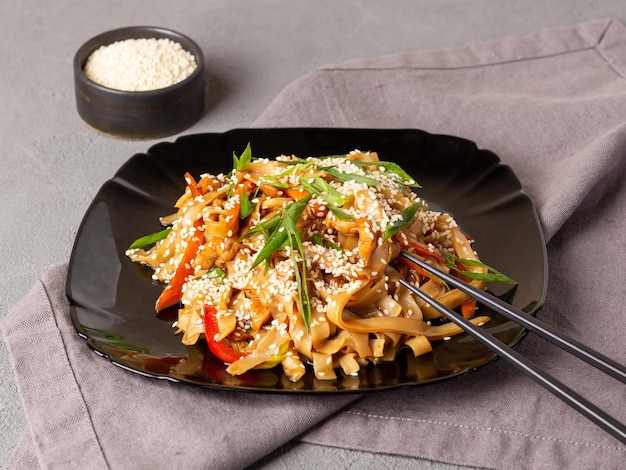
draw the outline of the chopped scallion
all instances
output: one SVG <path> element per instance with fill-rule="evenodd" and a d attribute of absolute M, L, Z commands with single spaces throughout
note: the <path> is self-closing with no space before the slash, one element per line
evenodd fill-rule
<path fill-rule="evenodd" d="M 250 215 L 254 212 L 255 206 L 251 203 L 246 191 L 242 190 L 241 196 L 240 211 L 240 219 L 244 219 Z"/>
<path fill-rule="evenodd" d="M 147 235 L 140 238 L 136 240 L 129 246 L 129 250 L 143 248 L 149 245 L 156 243 L 156 242 L 166 238 L 171 231 L 171 227 L 164 229 L 164 230 Z"/>
<path fill-rule="evenodd" d="M 401 230 L 405 228 L 410 226 L 415 220 L 415 215 L 422 205 L 422 202 L 417 202 L 402 210 L 400 213 L 401 218 L 389 224 L 385 230 L 384 239 L 388 239 L 392 237 Z"/>
<path fill-rule="evenodd" d="M 233 167 L 234 171 L 238 171 L 245 167 L 245 166 L 251 162 L 252 158 L 251 146 L 249 142 L 239 158 L 233 151 Z"/>
<path fill-rule="evenodd" d="M 217 278 L 224 279 L 226 276 L 226 271 L 222 268 L 218 266 L 214 266 L 201 277 L 207 279 L 212 279 Z"/>
<path fill-rule="evenodd" d="M 377 186 L 381 184 L 379 180 L 365 176 L 353 173 L 344 173 L 339 171 L 334 168 L 330 167 L 323 167 L 319 168 L 326 172 L 338 181 L 343 182 L 351 181 L 355 181 L 356 183 L 365 184 L 368 186 Z"/>
<path fill-rule="evenodd" d="M 299 201 L 292 203 L 272 218 L 261 223 L 249 231 L 248 235 L 262 231 L 267 234 L 264 247 L 257 254 L 256 258 L 251 267 L 253 269 L 265 261 L 269 268 L 269 261 L 273 253 L 286 247 L 290 247 L 291 257 L 293 264 L 298 293 L 298 302 L 306 328 L 310 330 L 310 319 L 311 313 L 307 282 L 305 255 L 301 237 L 297 229 L 297 222 L 300 218 L 312 196 L 308 195 Z M 295 255 L 296 248 L 300 253 L 303 261 L 301 270 Z M 262 228 L 257 230 L 257 226 Z"/>
<path fill-rule="evenodd" d="M 516 284 L 518 283 L 505 275 L 485 264 L 479 261 L 460 258 L 448 252 L 442 251 L 442 253 L 449 267 L 456 272 L 472 280 L 480 280 L 486 282 L 496 282 L 510 284 Z M 460 269 L 457 265 L 456 262 L 469 267 L 478 267 L 487 269 L 487 273 L 479 273 Z"/>
<path fill-rule="evenodd" d="M 378 166 L 384 168 L 384 170 L 392 173 L 396 175 L 400 180 L 404 184 L 413 188 L 418 189 L 422 187 L 404 170 L 399 165 L 394 162 L 384 161 L 371 162 L 361 161 L 357 161 L 355 160 L 350 162 L 360 167 L 367 166 Z"/>

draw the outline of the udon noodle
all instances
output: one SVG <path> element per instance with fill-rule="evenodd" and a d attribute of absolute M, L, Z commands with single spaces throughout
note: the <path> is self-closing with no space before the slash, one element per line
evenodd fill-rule
<path fill-rule="evenodd" d="M 450 214 L 434 211 L 412 190 L 420 186 L 396 164 L 379 161 L 377 153 L 354 151 L 346 155 L 315 158 L 280 156 L 274 160 L 252 158 L 249 145 L 239 158 L 234 154 L 234 168 L 230 174 L 186 176 L 186 190 L 175 203 L 176 213 L 160 218 L 165 230 L 138 240 L 126 253 L 132 261 L 153 267 L 153 278 L 166 283 L 155 310 L 178 305 L 178 318 L 173 327 L 186 346 L 205 339 L 212 353 L 227 364 L 227 372 L 235 376 L 255 368 L 281 366 L 291 382 L 301 379 L 310 363 L 316 378 L 333 380 L 339 371 L 352 376 L 367 364 L 394 359 L 401 348 L 409 348 L 416 357 L 432 350 L 431 343 L 462 332 L 455 324 L 437 321 L 441 314 L 400 285 L 397 279 L 404 277 L 447 306 L 458 309 L 476 325 L 489 321 L 487 316 L 474 316 L 475 301 L 399 256 L 400 250 L 406 250 L 448 272 L 453 272 L 483 290 L 492 270 L 480 262 L 469 240 Z"/>

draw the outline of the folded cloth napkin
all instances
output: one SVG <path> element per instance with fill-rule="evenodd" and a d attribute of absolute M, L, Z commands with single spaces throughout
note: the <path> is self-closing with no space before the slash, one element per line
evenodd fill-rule
<path fill-rule="evenodd" d="M 626 457 L 626 447 L 503 361 L 456 379 L 431 385 L 364 395 L 285 396 L 207 390 L 145 378 L 120 369 L 92 353 L 72 328 L 64 288 L 66 265 L 53 267 L 1 323 L 29 424 L 7 468 L 241 468 L 291 440 L 423 458 L 459 465 L 493 468 L 621 468 Z M 625 288 L 626 204 L 626 27 L 606 19 L 460 49 L 420 52 L 351 62 L 319 69 L 289 85 L 253 126 L 311 126 L 413 128 L 465 137 L 493 151 L 512 167 L 536 204 L 548 244 L 550 282 L 547 302 L 539 315 L 543 320 L 622 363 L 626 360 L 624 313 Z M 625 422 L 626 388 L 530 334 L 518 351 Z"/>

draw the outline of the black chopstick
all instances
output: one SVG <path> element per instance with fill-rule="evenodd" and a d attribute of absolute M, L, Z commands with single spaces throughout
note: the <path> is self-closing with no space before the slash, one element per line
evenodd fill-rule
<path fill-rule="evenodd" d="M 626 367 L 573 339 L 568 337 L 551 326 L 524 312 L 515 308 L 498 298 L 484 291 L 477 289 L 471 285 L 457 278 L 439 270 L 408 252 L 401 252 L 402 256 L 445 281 L 449 285 L 456 288 L 473 297 L 479 302 L 489 306 L 494 311 L 510 319 L 563 349 L 573 354 L 580 359 L 610 375 L 626 384 Z"/>
<path fill-rule="evenodd" d="M 428 295 L 403 278 L 399 282 L 469 334 L 488 347 L 494 352 L 517 367 L 542 386 L 620 441 L 626 444 L 626 426 L 593 404 L 559 381 L 540 369 L 533 363 L 513 349 L 492 336 L 485 330 L 475 325 Z M 528 314 L 513 307 L 499 299 L 464 282 L 434 267 L 411 254 L 403 251 L 401 255 L 441 279 L 449 285 L 459 289 L 476 299 L 480 303 L 511 319 L 592 365 L 623 382 L 626 375 L 626 368 L 572 339 L 567 337 Z"/>

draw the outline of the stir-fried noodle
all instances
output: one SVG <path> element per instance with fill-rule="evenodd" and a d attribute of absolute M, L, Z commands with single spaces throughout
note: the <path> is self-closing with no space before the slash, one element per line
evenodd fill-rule
<path fill-rule="evenodd" d="M 305 159 L 294 156 L 281 156 L 273 160 L 252 158 L 249 145 L 240 157 L 234 156 L 234 169 L 227 175 L 202 174 L 198 180 L 186 173 L 187 188 L 175 204 L 176 212 L 160 219 L 166 230 L 139 239 L 126 253 L 132 261 L 152 266 L 154 279 L 167 283 L 156 304 L 156 311 L 179 304 L 178 319 L 174 325 L 186 346 L 205 338 L 214 355 L 228 364 L 227 372 L 236 376 L 254 368 L 281 366 L 289 379 L 296 382 L 305 374 L 305 364 L 311 363 L 317 379 L 334 379 L 339 368 L 347 375 L 356 374 L 365 364 L 394 359 L 401 347 L 409 347 L 416 356 L 431 352 L 431 342 L 462 332 L 454 323 L 430 322 L 441 315 L 398 283 L 401 275 L 447 306 L 458 308 L 477 325 L 489 321 L 487 316 L 474 316 L 475 302 L 398 255 L 404 249 L 448 272 L 456 273 L 481 289 L 491 280 L 508 280 L 479 261 L 469 241 L 450 214 L 430 210 L 412 189 L 420 186 L 395 163 L 379 161 L 377 153 L 354 151 L 347 155 Z"/>

